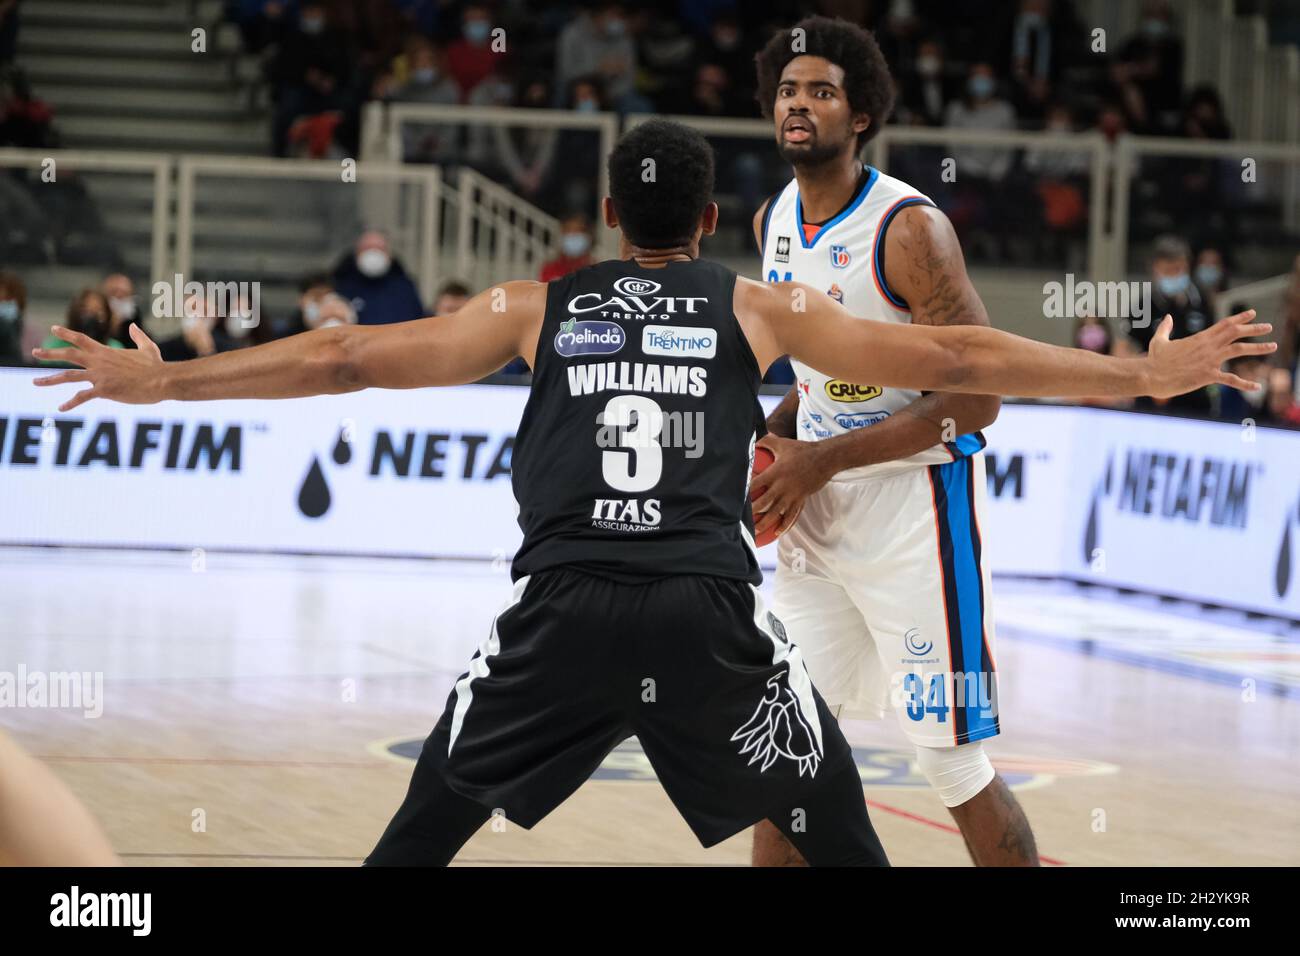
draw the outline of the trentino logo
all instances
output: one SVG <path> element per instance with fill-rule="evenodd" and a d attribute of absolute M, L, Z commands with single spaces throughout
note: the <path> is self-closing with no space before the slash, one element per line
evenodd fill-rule
<path fill-rule="evenodd" d="M 717 340 L 716 330 L 711 328 L 691 328 L 664 326 L 649 327 L 643 328 L 642 345 L 643 352 L 649 355 L 670 356 L 682 356 L 705 359 L 714 358 L 716 354 Z"/>
<path fill-rule="evenodd" d="M 586 354 L 612 354 L 618 352 L 625 345 L 626 335 L 617 323 L 599 320 L 589 320 L 579 321 L 572 317 L 562 323 L 554 341 L 555 350 L 561 355 L 567 357 Z"/>

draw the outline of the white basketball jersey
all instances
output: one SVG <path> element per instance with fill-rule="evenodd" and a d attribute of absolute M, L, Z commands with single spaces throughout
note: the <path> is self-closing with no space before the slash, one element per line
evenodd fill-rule
<path fill-rule="evenodd" d="M 857 193 L 843 211 L 819 227 L 804 226 L 797 181 L 793 179 L 770 203 L 763 222 L 763 276 L 768 282 L 798 281 L 826 291 L 856 316 L 881 321 L 908 323 L 912 318 L 906 303 L 886 284 L 883 266 L 883 236 L 889 223 L 899 211 L 913 204 L 933 205 L 933 201 L 904 182 L 869 167 Z M 875 424 L 917 399 L 920 392 L 836 380 L 791 358 L 799 393 L 798 438 L 814 442 Z M 938 444 L 907 459 L 860 467 L 839 473 L 837 479 L 853 479 L 896 472 L 916 466 L 949 462 L 982 449 L 985 440 L 977 434 L 957 436 L 955 441 Z"/>

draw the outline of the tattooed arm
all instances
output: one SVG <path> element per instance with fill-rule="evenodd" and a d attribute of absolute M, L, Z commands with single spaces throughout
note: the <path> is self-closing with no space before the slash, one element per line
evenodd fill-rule
<path fill-rule="evenodd" d="M 816 442 L 797 443 L 778 436 L 793 436 L 795 431 L 777 431 L 769 418 L 769 428 L 775 433 L 759 442 L 772 450 L 778 460 L 764 473 L 765 494 L 755 503 L 757 533 L 774 526 L 783 532 L 796 518 L 804 500 L 839 472 L 856 467 L 906 458 L 945 440 L 986 427 L 997 418 L 1001 398 L 994 396 L 929 392 L 875 425 Z M 988 325 L 987 313 L 967 275 L 961 249 L 948 219 L 935 208 L 917 205 L 903 209 L 893 220 L 885 240 L 885 276 L 891 288 L 911 305 L 913 323 L 933 326 Z M 773 415 L 788 409 L 790 396 Z"/>

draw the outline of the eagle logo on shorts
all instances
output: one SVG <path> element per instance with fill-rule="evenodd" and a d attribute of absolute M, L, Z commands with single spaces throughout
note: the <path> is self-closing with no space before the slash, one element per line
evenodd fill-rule
<path fill-rule="evenodd" d="M 798 762 L 800 777 L 806 773 L 811 777 L 815 776 L 823 756 L 815 734 L 803 715 L 796 697 L 782 674 L 776 674 L 767 681 L 767 691 L 749 720 L 732 735 L 731 740 L 742 742 L 740 754 L 752 753 L 750 765 L 762 760 L 761 773 L 782 756 Z"/>

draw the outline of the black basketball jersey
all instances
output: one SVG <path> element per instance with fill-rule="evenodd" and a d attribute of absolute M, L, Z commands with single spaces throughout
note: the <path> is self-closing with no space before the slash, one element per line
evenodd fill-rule
<path fill-rule="evenodd" d="M 531 393 L 520 424 L 512 457 L 512 480 L 524 540 L 511 569 L 515 578 L 562 565 L 623 581 L 640 582 L 672 575 L 697 574 L 760 582 L 747 494 L 754 442 L 764 430 L 758 364 L 733 312 L 734 272 L 702 260 L 672 262 L 662 268 L 646 268 L 633 261 L 610 260 L 549 283 L 545 318 L 537 347 Z"/>

